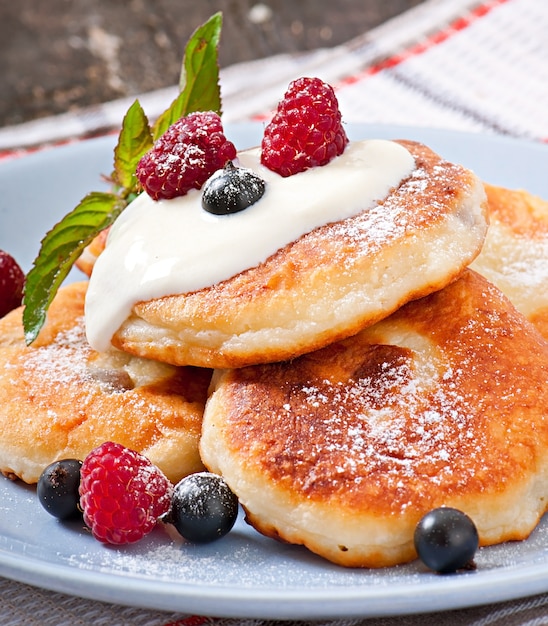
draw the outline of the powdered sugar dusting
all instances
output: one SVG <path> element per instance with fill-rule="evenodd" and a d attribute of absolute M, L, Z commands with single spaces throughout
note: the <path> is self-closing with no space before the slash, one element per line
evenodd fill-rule
<path fill-rule="evenodd" d="M 527 316 L 548 306 L 548 290 L 546 286 L 548 282 L 548 235 L 539 234 L 535 238 L 515 233 L 503 224 L 496 222 L 494 217 L 489 228 L 484 246 L 481 253 L 471 266 L 482 274 L 501 289 L 518 309 Z"/>
<path fill-rule="evenodd" d="M 43 390 L 47 398 L 51 389 L 62 388 L 67 395 L 75 394 L 80 397 L 79 403 L 86 404 L 84 393 L 86 389 L 92 394 L 101 391 L 107 393 L 117 393 L 133 388 L 134 384 L 128 371 L 114 358 L 110 359 L 105 355 L 95 363 L 93 357 L 94 353 L 88 343 L 85 332 L 85 316 L 79 316 L 71 328 L 60 331 L 50 343 L 36 347 L 31 347 L 20 354 L 17 364 L 5 365 L 5 371 L 13 370 L 32 383 L 39 396 Z M 48 409 L 51 417 L 55 417 L 55 402 L 47 401 L 53 407 Z"/>
<path fill-rule="evenodd" d="M 374 255 L 387 245 L 404 237 L 406 233 L 414 232 L 433 218 L 436 213 L 447 212 L 447 207 L 441 204 L 436 192 L 441 186 L 446 187 L 452 185 L 452 178 L 458 170 L 453 166 L 445 162 L 439 165 L 434 165 L 428 170 L 418 163 L 406 180 L 380 203 L 376 204 L 353 219 L 331 225 L 332 232 L 337 238 L 343 237 L 357 246 L 361 254 Z M 340 263 L 348 263 L 344 256 Z"/>
<path fill-rule="evenodd" d="M 408 361 L 404 360 L 397 364 L 382 363 L 378 372 L 341 383 L 322 382 L 321 388 L 308 386 L 301 389 L 305 406 L 315 407 L 323 404 L 322 414 L 327 415 L 321 426 L 322 432 L 318 437 L 318 444 L 306 449 L 307 464 L 313 458 L 314 469 L 306 475 L 306 484 L 301 485 L 303 489 L 313 488 L 320 475 L 322 481 L 329 480 L 327 474 L 322 474 L 323 455 L 322 444 L 329 442 L 328 448 L 336 451 L 337 466 L 333 480 L 337 482 L 337 474 L 359 484 L 372 472 L 383 472 L 389 481 L 397 485 L 402 480 L 420 475 L 427 466 L 435 469 L 429 479 L 433 484 L 439 483 L 448 467 L 446 461 L 465 448 L 474 456 L 480 452 L 470 444 L 471 433 L 468 428 L 470 409 L 467 402 L 458 392 L 458 374 L 447 368 L 442 373 L 443 385 L 440 380 L 417 377 Z M 328 458 L 325 462 L 327 473 L 332 460 Z"/>
<path fill-rule="evenodd" d="M 99 544 L 90 544 L 86 552 L 86 542 L 81 541 L 74 553 L 57 554 L 57 559 L 68 564 L 76 570 L 119 576 L 121 585 L 127 589 L 132 580 L 154 583 L 174 583 L 182 596 L 204 592 L 214 593 L 220 588 L 229 588 L 236 594 L 250 590 L 265 589 L 274 594 L 276 590 L 314 589 L 318 591 L 355 586 L 363 593 L 372 593 L 375 588 L 387 586 L 395 591 L 413 585 L 420 585 L 422 589 L 437 578 L 435 574 L 430 575 L 416 562 L 401 566 L 381 569 L 350 569 L 333 566 L 299 546 L 285 545 L 261 536 L 239 519 L 233 531 L 220 541 L 210 544 L 194 545 L 183 541 L 171 540 L 163 528 L 158 528 L 150 537 L 136 545 L 107 550 Z M 519 566 L 520 562 L 527 563 L 535 557 L 539 564 L 548 562 L 548 555 L 545 549 L 548 525 L 545 521 L 527 542 L 509 543 L 481 550 L 476 557 L 478 571 L 474 573 L 474 579 L 486 575 L 494 568 Z"/>
<path fill-rule="evenodd" d="M 256 399 L 265 385 L 264 395 L 270 398 L 260 409 L 260 415 L 269 414 L 269 430 L 264 434 L 264 424 L 252 403 L 240 412 L 243 395 L 238 398 L 238 416 L 231 420 L 230 436 L 235 445 L 245 445 L 238 454 L 260 459 L 261 471 L 302 497 L 324 500 L 338 493 L 347 507 L 354 499 L 361 503 L 366 496 L 371 507 L 377 506 L 400 514 L 409 507 L 425 506 L 430 494 L 443 492 L 446 496 L 482 489 L 494 459 L 487 453 L 489 430 L 486 426 L 490 409 L 483 407 L 483 398 L 478 393 L 484 373 L 476 368 L 474 350 L 458 357 L 459 366 L 426 334 L 401 332 L 401 327 L 388 322 L 375 326 L 383 341 L 373 336 L 347 342 L 337 351 L 322 353 L 321 363 L 329 364 L 330 377 L 316 376 L 309 362 L 296 368 L 281 366 L 277 374 L 268 369 L 250 397 Z M 487 316 L 473 328 L 463 327 L 462 332 L 469 335 L 463 344 L 470 346 L 475 332 L 484 334 L 477 339 L 486 351 L 500 340 L 503 325 L 494 312 L 492 319 Z M 256 440 L 264 444 L 257 456 Z M 505 402 L 501 389 L 499 402 Z"/>
<path fill-rule="evenodd" d="M 88 377 L 87 359 L 91 351 L 86 339 L 84 321 L 83 316 L 76 319 L 73 327 L 57 334 L 54 341 L 49 344 L 25 352 L 22 358 L 24 375 L 29 380 L 35 380 L 37 384 L 56 383 L 65 385 L 74 384 Z"/>

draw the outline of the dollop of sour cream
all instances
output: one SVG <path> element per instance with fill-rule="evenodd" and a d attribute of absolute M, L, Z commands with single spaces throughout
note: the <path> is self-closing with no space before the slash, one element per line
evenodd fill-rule
<path fill-rule="evenodd" d="M 415 166 L 413 156 L 400 144 L 385 140 L 367 140 L 349 143 L 343 154 L 324 166 L 315 168 L 284 178 L 260 165 L 260 148 L 240 152 L 236 164 L 251 169 L 266 181 L 266 191 L 260 200 L 240 213 L 219 216 L 206 212 L 201 205 L 201 191 L 193 190 L 186 195 L 175 199 L 154 201 L 144 192 L 127 207 L 111 228 L 105 249 L 96 261 L 88 287 L 85 310 L 88 341 L 95 350 L 104 351 L 109 348 L 112 336 L 129 315 L 135 303 L 168 295 L 192 292 L 230 278 L 247 269 L 257 266 L 278 250 L 316 228 L 328 223 L 351 217 L 373 206 L 410 175 Z"/>

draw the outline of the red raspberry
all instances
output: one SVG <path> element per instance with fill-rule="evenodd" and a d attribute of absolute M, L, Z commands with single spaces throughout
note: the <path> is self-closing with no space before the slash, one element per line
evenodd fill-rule
<path fill-rule="evenodd" d="M 303 78 L 293 81 L 289 86 L 273 118 L 264 131 L 261 160 L 266 167 L 286 177 L 313 167 L 324 165 L 343 152 L 349 140 L 343 128 L 337 99 L 332 88 L 318 78 Z"/>
<path fill-rule="evenodd" d="M 83 511 L 84 521 L 90 528 L 94 537 L 103 543 L 118 544 L 132 543 L 141 539 L 153 529 L 159 517 L 169 510 L 173 488 L 169 481 L 158 468 L 142 455 L 117 443 L 106 442 L 90 452 L 83 462 L 81 469 L 81 480 L 79 490 L 81 507 Z"/>
<path fill-rule="evenodd" d="M 3 250 L 0 250 L 0 317 L 2 317 L 12 310 L 18 307 L 22 301 L 25 278 L 24 272 L 12 256 Z"/>
<path fill-rule="evenodd" d="M 233 143 L 226 139 L 220 117 L 212 111 L 192 113 L 172 124 L 155 143 L 152 149 L 143 156 L 137 165 L 136 172 L 137 177 L 144 189 L 154 200 L 169 199 L 184 195 L 191 189 L 200 189 L 204 182 L 216 171 L 223 168 L 227 162 L 236 158 L 236 149 Z"/>

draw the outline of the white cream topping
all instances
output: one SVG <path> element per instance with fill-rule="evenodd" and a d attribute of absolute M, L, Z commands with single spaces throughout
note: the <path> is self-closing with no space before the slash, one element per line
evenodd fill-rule
<path fill-rule="evenodd" d="M 193 190 L 186 195 L 172 200 L 154 201 L 144 193 L 129 205 L 111 228 L 106 247 L 95 263 L 86 298 L 86 326 L 88 339 L 92 347 L 100 352 L 108 349 L 112 336 L 129 315 L 135 303 L 168 295 L 192 292 L 227 279 L 263 262 L 276 251 L 317 227 L 353 216 L 373 206 L 410 174 L 414 167 L 414 159 L 404 147 L 394 142 L 383 140 L 368 140 L 349 143 L 344 153 L 326 165 L 284 178 L 261 165 L 259 147 L 239 153 L 238 164 L 251 169 L 267 182 L 265 193 L 259 201 L 242 212 L 217 217 L 201 208 L 201 191 Z"/>

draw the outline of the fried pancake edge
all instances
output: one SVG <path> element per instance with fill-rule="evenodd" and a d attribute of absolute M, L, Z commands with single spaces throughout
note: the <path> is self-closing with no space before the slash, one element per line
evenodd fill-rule
<path fill-rule="evenodd" d="M 214 391 L 207 403 L 200 450 L 207 468 L 223 475 L 246 509 L 248 521 L 261 533 L 300 545 L 340 565 L 355 567 L 383 567 L 415 559 L 412 531 L 424 513 L 438 506 L 454 506 L 468 513 L 477 525 L 482 545 L 527 538 L 547 508 L 548 390 L 548 343 L 495 287 L 471 270 L 440 292 L 406 305 L 391 317 L 353 337 L 290 362 L 217 372 L 214 377 Z M 366 396 L 362 405 L 356 398 Z"/>
<path fill-rule="evenodd" d="M 108 354 L 100 354 L 92 351 L 85 339 L 83 320 L 84 299 L 87 282 L 70 284 L 61 289 L 49 309 L 47 321 L 35 342 L 29 348 L 25 345 L 21 320 L 22 308 L 13 311 L 0 321 L 0 471 L 6 475 L 19 478 L 28 483 L 36 483 L 42 470 L 51 462 L 64 458 L 83 459 L 90 450 L 107 440 L 116 441 L 146 455 L 174 482 L 191 472 L 203 469 L 198 449 L 202 417 L 211 375 L 211 370 L 188 367 L 176 367 L 153 362 L 116 351 Z"/>

